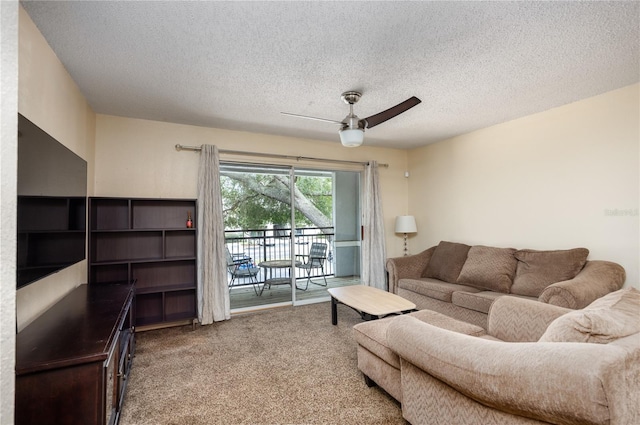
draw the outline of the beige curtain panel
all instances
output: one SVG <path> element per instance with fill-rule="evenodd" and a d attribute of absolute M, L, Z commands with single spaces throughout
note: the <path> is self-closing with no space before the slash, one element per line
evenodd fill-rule
<path fill-rule="evenodd" d="M 363 284 L 385 290 L 387 285 L 384 265 L 386 258 L 384 220 L 381 201 L 381 196 L 378 175 L 378 165 L 376 161 L 370 161 L 365 170 L 363 217 L 363 224 L 364 228 L 362 246 L 362 269 L 361 278 Z"/>
<path fill-rule="evenodd" d="M 230 302 L 227 284 L 224 227 L 220 186 L 219 159 L 218 147 L 211 145 L 203 145 L 200 156 L 198 185 L 198 209 L 197 220 L 198 236 L 197 245 L 198 257 L 197 278 L 198 291 L 198 317 L 200 324 L 205 325 L 218 321 L 230 319 Z"/>

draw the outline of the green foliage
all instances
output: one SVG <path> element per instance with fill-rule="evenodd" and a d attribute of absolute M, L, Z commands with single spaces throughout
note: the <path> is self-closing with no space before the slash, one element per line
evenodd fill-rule
<path fill-rule="evenodd" d="M 226 230 L 237 229 L 262 229 L 271 224 L 278 224 L 290 227 L 291 217 L 289 203 L 268 195 L 265 193 L 278 193 L 280 198 L 286 200 L 290 199 L 289 187 L 282 184 L 282 180 L 288 181 L 288 179 L 276 179 L 274 175 L 262 174 L 251 174 L 243 173 L 241 178 L 234 178 L 234 173 L 226 173 L 221 176 L 221 188 Z M 332 216 L 332 178 L 328 176 L 296 176 L 296 185 L 299 191 L 330 220 Z M 297 227 L 314 226 L 302 210 L 296 209 L 295 216 Z M 253 188 L 261 189 L 261 193 Z"/>
<path fill-rule="evenodd" d="M 301 176 L 297 178 L 296 185 L 301 192 L 328 218 L 332 218 L 333 205 L 332 190 L 332 177 L 306 176 Z M 296 215 L 296 221 L 298 218 Z"/>

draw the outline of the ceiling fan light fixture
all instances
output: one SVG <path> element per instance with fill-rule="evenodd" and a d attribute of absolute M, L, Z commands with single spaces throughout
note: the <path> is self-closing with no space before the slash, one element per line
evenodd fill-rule
<path fill-rule="evenodd" d="M 349 113 L 342 121 L 338 121 L 321 118 L 283 112 L 281 114 L 302 118 L 328 122 L 340 125 L 339 134 L 342 145 L 346 147 L 357 147 L 363 144 L 365 130 L 376 126 L 407 111 L 421 102 L 418 98 L 414 96 L 388 109 L 363 119 L 354 114 L 353 108 L 354 104 L 358 102 L 362 95 L 359 91 L 347 91 L 342 94 L 341 99 L 349 105 Z"/>
<path fill-rule="evenodd" d="M 357 147 L 363 144 L 364 136 L 364 130 L 359 128 L 351 129 L 347 128 L 345 129 L 341 129 L 339 132 L 342 145 L 346 147 Z"/>

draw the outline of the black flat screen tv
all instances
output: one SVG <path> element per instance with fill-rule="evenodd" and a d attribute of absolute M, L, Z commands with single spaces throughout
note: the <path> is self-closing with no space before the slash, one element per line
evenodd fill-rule
<path fill-rule="evenodd" d="M 17 232 L 17 288 L 23 287 L 72 265 L 86 258 L 87 162 L 67 148 L 22 115 L 18 113 Z"/>

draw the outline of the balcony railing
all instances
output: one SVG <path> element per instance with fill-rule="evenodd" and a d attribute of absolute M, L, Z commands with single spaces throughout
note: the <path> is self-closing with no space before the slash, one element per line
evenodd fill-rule
<path fill-rule="evenodd" d="M 322 242 L 327 244 L 327 258 L 324 263 L 324 277 L 334 276 L 334 227 L 315 227 L 297 228 L 292 238 L 292 228 L 274 226 L 274 229 L 253 229 L 225 230 L 225 237 L 226 245 L 234 258 L 251 258 L 251 262 L 255 268 L 263 261 L 291 259 L 291 254 L 303 256 L 309 254 L 309 250 L 313 242 Z M 263 283 L 266 278 L 281 277 L 288 277 L 289 269 L 281 269 L 279 270 L 270 270 L 271 275 L 267 276 L 265 270 L 261 270 L 257 276 L 258 282 Z M 234 286 L 251 285 L 250 279 L 246 278 L 234 281 Z M 306 270 L 295 269 L 296 278 L 307 278 Z M 311 278 L 323 276 L 320 268 L 311 269 Z M 296 257 L 302 262 L 306 261 L 306 257 Z"/>

